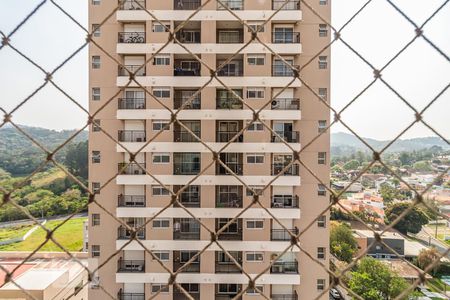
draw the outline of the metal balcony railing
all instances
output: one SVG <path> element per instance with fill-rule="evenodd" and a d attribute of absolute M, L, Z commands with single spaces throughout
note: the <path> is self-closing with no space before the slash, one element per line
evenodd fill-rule
<path fill-rule="evenodd" d="M 183 162 L 179 163 L 174 163 L 173 167 L 173 171 L 174 175 L 195 175 L 199 173 L 201 168 L 201 163 L 199 162 Z"/>
<path fill-rule="evenodd" d="M 180 42 L 186 44 L 196 44 L 201 43 L 201 30 L 199 29 L 182 29 L 176 33 L 176 39 Z"/>
<path fill-rule="evenodd" d="M 228 7 L 231 10 L 243 10 L 244 6 L 244 1 L 242 0 L 225 0 L 221 1 L 223 4 L 223 5 L 218 2 L 217 10 L 224 10 L 225 8 L 224 6 Z"/>
<path fill-rule="evenodd" d="M 120 291 L 119 291 L 117 295 L 118 300 L 145 300 L 145 293 L 128 293 Z"/>
<path fill-rule="evenodd" d="M 290 44 L 295 43 L 300 43 L 300 32 L 272 32 L 272 43 Z"/>
<path fill-rule="evenodd" d="M 183 268 L 181 272 L 184 273 L 199 273 L 200 271 L 200 261 L 195 261 L 185 265 L 187 266 Z M 173 264 L 173 271 L 175 272 L 183 266 L 186 264 L 178 261 L 174 261 Z"/>
<path fill-rule="evenodd" d="M 279 77 L 290 77 L 294 76 L 294 72 L 291 67 L 283 63 L 283 64 L 277 63 L 279 64 L 274 64 L 272 67 L 272 76 Z M 294 69 L 298 69 L 299 67 L 298 65 L 294 65 L 292 66 Z"/>
<path fill-rule="evenodd" d="M 242 229 L 237 230 L 239 231 L 233 232 L 223 232 L 218 235 L 218 240 L 231 240 L 242 241 Z"/>
<path fill-rule="evenodd" d="M 200 240 L 200 230 L 196 231 L 186 232 L 177 231 L 174 231 L 173 234 L 173 239 L 176 240 Z"/>
<path fill-rule="evenodd" d="M 118 35 L 118 43 L 145 43 L 146 39 L 145 36 L 145 32 L 119 32 Z"/>
<path fill-rule="evenodd" d="M 173 5 L 174 10 L 196 10 L 201 4 L 201 0 L 174 0 L 174 7 Z"/>
<path fill-rule="evenodd" d="M 183 192 L 182 192 L 179 197 L 179 202 L 180 202 L 186 207 L 200 207 L 200 193 L 196 193 L 187 191 Z M 180 206 L 176 203 L 175 202 L 174 207 L 178 207 Z"/>
<path fill-rule="evenodd" d="M 145 142 L 146 140 L 146 131 L 142 130 L 120 130 L 118 133 L 118 140 L 121 142 Z"/>
<path fill-rule="evenodd" d="M 299 143 L 300 141 L 299 136 L 299 132 L 297 131 L 274 131 L 279 135 L 272 134 L 271 142 L 281 142 L 284 140 L 285 142 L 292 143 Z M 281 136 L 281 140 L 280 138 Z"/>
<path fill-rule="evenodd" d="M 216 101 L 216 109 L 243 109 L 243 102 L 237 98 L 233 97 L 228 97 L 230 98 L 217 98 Z"/>
<path fill-rule="evenodd" d="M 237 31 L 225 30 L 218 29 L 216 36 L 217 36 L 216 42 L 219 44 L 238 43 L 243 43 L 243 35 L 241 31 Z"/>
<path fill-rule="evenodd" d="M 183 107 L 183 109 L 201 109 L 201 100 L 199 95 L 198 95 L 190 101 L 189 102 L 186 106 Z M 182 107 L 190 98 L 191 97 L 175 96 L 174 99 L 174 109 L 178 109 Z"/>
<path fill-rule="evenodd" d="M 124 260 L 120 259 L 119 258 L 117 271 L 120 272 L 140 273 L 146 272 L 145 271 L 145 260 Z"/>
<path fill-rule="evenodd" d="M 271 103 L 271 109 L 274 110 L 299 110 L 300 108 L 300 102 L 299 98 L 275 98 Z"/>
<path fill-rule="evenodd" d="M 295 292 L 294 292 L 290 294 L 271 294 L 271 295 L 270 299 L 275 300 L 298 300 L 298 294 Z"/>
<path fill-rule="evenodd" d="M 272 195 L 271 207 L 274 208 L 299 208 L 299 199 L 298 195 L 274 195 L 273 197 Z"/>
<path fill-rule="evenodd" d="M 243 198 L 242 194 L 236 193 L 217 193 L 216 198 L 216 208 L 242 208 L 243 202 Z"/>
<path fill-rule="evenodd" d="M 233 64 L 227 64 L 225 65 L 217 71 L 217 76 L 234 77 L 243 76 L 243 71 L 242 62 L 239 62 L 239 66 L 237 66 Z M 219 66 L 222 64 L 219 62 L 216 64 Z"/>
<path fill-rule="evenodd" d="M 198 141 L 190 132 L 182 130 L 174 130 L 174 142 L 198 142 Z M 197 137 L 201 138 L 201 131 L 191 130 Z"/>
<path fill-rule="evenodd" d="M 190 300 L 183 292 L 179 291 L 174 291 L 173 294 L 173 300 Z M 197 293 L 191 292 L 189 294 L 192 299 L 195 300 L 200 300 L 200 292 L 195 292 Z"/>
<path fill-rule="evenodd" d="M 287 169 L 286 169 L 282 175 L 287 176 L 298 176 L 299 174 L 299 165 L 297 164 L 293 164 Z M 272 175 L 274 176 L 280 174 L 284 169 L 287 165 L 288 164 L 280 163 L 275 163 L 277 164 L 272 164 Z"/>
<path fill-rule="evenodd" d="M 290 233 L 295 234 L 295 235 L 298 234 L 298 228 L 293 228 L 295 229 L 284 230 L 286 229 L 271 229 L 271 240 L 274 241 L 289 241 L 291 240 L 291 236 Z"/>
<path fill-rule="evenodd" d="M 128 65 L 120 66 L 119 64 L 118 69 L 118 75 L 121 76 L 129 76 L 129 71 L 133 73 L 135 73 L 136 76 L 145 76 L 146 74 L 145 67 L 144 67 L 141 65 Z"/>
<path fill-rule="evenodd" d="M 140 164 L 135 163 L 131 163 L 127 165 L 126 161 L 118 164 L 118 171 L 123 175 L 144 175 L 146 174 L 145 169 L 145 163 L 138 163 Z"/>
<path fill-rule="evenodd" d="M 238 142 L 242 143 L 243 141 L 243 134 L 240 134 L 236 139 L 235 136 L 240 132 L 238 131 L 217 131 L 216 136 L 216 141 L 219 142 L 228 142 L 233 139 L 233 142 Z"/>
<path fill-rule="evenodd" d="M 118 107 L 118 109 L 145 109 L 146 107 L 146 99 L 144 98 L 119 98 Z"/>
<path fill-rule="evenodd" d="M 146 205 L 146 196 L 144 195 L 119 195 L 118 198 L 118 207 L 145 207 Z"/>
<path fill-rule="evenodd" d="M 118 229 L 118 239 L 130 239 L 132 235 L 132 231 L 126 228 L 127 227 L 120 226 Z M 136 234 L 137 238 L 141 239 L 145 239 L 145 229 L 141 228 L 143 229 L 139 229 Z"/>
<path fill-rule="evenodd" d="M 242 163 L 238 163 L 228 162 L 226 163 L 225 163 L 231 171 L 237 175 L 242 175 L 243 173 L 243 165 Z M 216 175 L 229 175 L 231 174 L 225 167 L 218 163 L 216 165 Z"/>
<path fill-rule="evenodd" d="M 143 0 L 127 0 L 123 1 L 119 1 L 120 6 L 120 10 L 141 10 L 143 6 L 144 8 L 146 7 L 145 2 L 147 1 Z"/>
<path fill-rule="evenodd" d="M 274 274 L 298 274 L 298 263 L 295 259 L 294 261 L 276 261 L 271 267 L 270 273 Z"/>
<path fill-rule="evenodd" d="M 242 273 L 242 271 L 234 262 L 230 261 L 222 261 L 216 260 L 215 263 L 215 273 Z M 242 259 L 236 259 L 236 260 L 242 267 Z"/>
<path fill-rule="evenodd" d="M 281 8 L 281 10 L 299 10 L 300 8 L 300 0 L 292 0 L 285 2 L 287 1 L 281 0 L 272 0 L 272 10 L 277 10 Z"/>
<path fill-rule="evenodd" d="M 174 72 L 174 76 L 200 76 L 200 69 L 186 69 L 175 67 Z"/>

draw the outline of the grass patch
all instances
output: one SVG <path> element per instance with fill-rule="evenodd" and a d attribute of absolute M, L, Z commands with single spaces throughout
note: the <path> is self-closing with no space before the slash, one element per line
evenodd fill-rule
<path fill-rule="evenodd" d="M 446 286 L 446 284 L 438 278 L 433 278 L 428 280 L 427 281 L 427 285 L 430 290 L 434 292 L 443 293 L 444 293 L 445 290 L 450 290 L 450 286 Z"/>
<path fill-rule="evenodd" d="M 6 228 L 0 228 L 0 241 L 21 237 L 29 230 L 34 226 L 32 225 L 19 225 L 15 226 Z"/>
<path fill-rule="evenodd" d="M 63 179 L 67 176 L 62 170 L 54 168 L 46 172 L 39 173 L 32 177 L 32 185 L 36 187 L 41 187 L 50 185 L 50 184 L 59 179 Z"/>
<path fill-rule="evenodd" d="M 54 234 L 54 239 L 58 241 L 66 250 L 73 251 L 80 251 L 83 246 L 83 223 L 87 218 L 73 218 L 57 229 Z M 8 245 L 0 246 L 0 251 L 32 251 L 37 248 L 45 241 L 46 233 L 43 229 L 39 228 L 24 241 Z M 49 240 L 39 251 L 58 252 L 62 252 L 61 248 L 52 241 Z M 59 220 L 54 221 L 49 221 L 44 225 L 49 229 L 53 229 L 64 221 Z"/>

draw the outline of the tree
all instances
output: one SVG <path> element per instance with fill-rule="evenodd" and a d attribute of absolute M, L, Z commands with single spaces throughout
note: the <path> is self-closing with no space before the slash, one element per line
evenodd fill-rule
<path fill-rule="evenodd" d="M 365 257 L 360 260 L 355 271 L 351 272 L 350 276 L 349 285 L 350 289 L 366 300 L 384 300 L 393 299 L 402 293 L 408 286 L 407 282 L 396 274 L 395 272 L 391 271 L 387 265 L 371 257 Z"/>
<path fill-rule="evenodd" d="M 398 158 L 403 166 L 408 165 L 410 165 L 413 160 L 412 155 L 408 152 L 401 152 Z"/>
<path fill-rule="evenodd" d="M 430 163 L 427 161 L 418 161 L 413 164 L 413 168 L 417 171 L 426 172 L 428 172 L 432 170 Z"/>
<path fill-rule="evenodd" d="M 419 253 L 419 254 L 417 258 L 417 263 L 419 267 L 423 270 L 425 270 L 425 269 L 436 261 L 438 261 L 437 262 L 433 268 L 431 269 L 432 275 L 435 275 L 440 266 L 440 256 L 439 252 L 436 248 L 432 247 L 433 248 L 426 249 L 422 249 Z"/>
<path fill-rule="evenodd" d="M 87 181 L 88 173 L 88 142 L 84 141 L 77 144 L 69 144 L 66 154 L 65 160 L 65 164 L 68 168 L 68 169 L 73 175 L 78 176 Z"/>
<path fill-rule="evenodd" d="M 353 170 L 357 169 L 360 165 L 360 164 L 357 160 L 353 159 L 354 160 L 351 160 L 344 164 L 343 168 L 346 170 Z"/>
<path fill-rule="evenodd" d="M 330 241 L 331 253 L 335 255 L 340 261 L 350 262 L 358 247 L 357 242 L 353 235 L 350 227 L 344 223 L 332 222 L 331 225 L 330 237 Z"/>
<path fill-rule="evenodd" d="M 404 198 L 397 189 L 392 187 L 391 185 L 387 183 L 384 183 L 380 185 L 380 189 L 379 192 L 385 204 L 392 202 L 394 200 L 399 199 L 399 200 Z"/>
<path fill-rule="evenodd" d="M 413 233 L 417 233 L 421 231 L 423 225 L 427 224 L 429 220 L 426 214 L 421 208 L 417 207 L 413 207 L 413 209 L 399 220 L 400 221 L 393 226 L 402 233 L 406 234 L 409 232 Z M 393 204 L 389 206 L 385 212 L 386 219 L 386 223 L 389 224 L 393 222 L 406 210 L 410 208 L 410 203 L 406 202 L 399 202 Z"/>

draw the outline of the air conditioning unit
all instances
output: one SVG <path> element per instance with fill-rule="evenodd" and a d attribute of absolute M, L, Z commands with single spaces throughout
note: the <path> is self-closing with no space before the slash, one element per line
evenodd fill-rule
<path fill-rule="evenodd" d="M 279 106 L 279 101 L 277 100 L 273 100 L 271 103 L 271 105 L 272 109 L 280 107 Z"/>

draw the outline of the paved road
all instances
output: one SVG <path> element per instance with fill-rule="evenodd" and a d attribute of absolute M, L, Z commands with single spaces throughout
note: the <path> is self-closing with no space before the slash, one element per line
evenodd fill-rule
<path fill-rule="evenodd" d="M 450 247 L 447 244 L 439 240 L 434 238 L 434 233 L 422 226 L 422 230 L 417 234 L 415 236 L 421 243 L 427 246 L 433 246 L 437 248 L 439 252 L 444 253 Z M 450 259 L 450 252 L 449 255 L 448 253 L 446 257 Z"/>
<path fill-rule="evenodd" d="M 35 224 L 32 220 L 28 219 L 24 219 L 26 220 L 20 220 L 4 222 L 0 222 L 0 228 L 6 228 L 18 225 L 31 225 Z M 67 219 L 68 215 L 64 216 L 57 216 L 46 218 L 37 218 L 37 220 L 41 222 L 45 220 L 62 220 Z M 87 217 L 87 213 L 79 213 L 71 218 Z"/>

